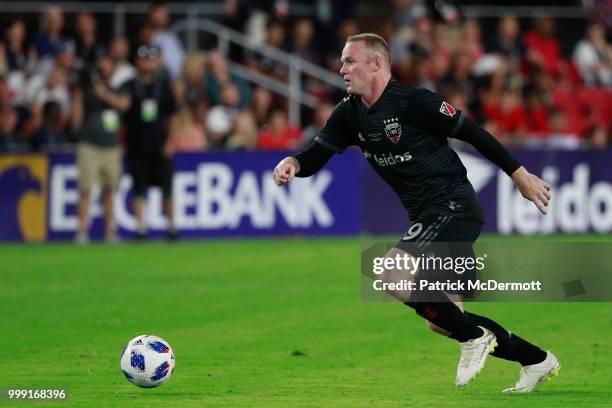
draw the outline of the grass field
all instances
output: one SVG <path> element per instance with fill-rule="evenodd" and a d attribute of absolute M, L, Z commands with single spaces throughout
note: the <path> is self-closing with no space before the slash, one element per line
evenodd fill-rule
<path fill-rule="evenodd" d="M 453 384 L 458 354 L 458 344 L 429 332 L 413 311 L 398 303 L 363 303 L 360 298 L 359 241 L 355 239 L 299 240 L 274 240 L 185 242 L 174 244 L 157 243 L 78 247 L 67 245 L 0 246 L 0 336 L 1 364 L 0 388 L 69 388 L 70 400 L 60 406 L 233 407 L 415 407 L 559 407 L 563 406 L 612 407 L 612 303 L 487 303 L 470 305 L 470 309 L 492 317 L 520 335 L 556 352 L 562 363 L 561 375 L 532 395 L 507 395 L 500 393 L 518 379 L 519 365 L 490 358 L 484 370 L 466 390 L 456 390 Z M 142 390 L 125 381 L 119 369 L 119 355 L 126 341 L 140 334 L 156 334 L 170 342 L 177 358 L 177 369 L 168 383 L 156 389 Z M 0 403 L 9 406 L 27 406 L 23 403 Z"/>

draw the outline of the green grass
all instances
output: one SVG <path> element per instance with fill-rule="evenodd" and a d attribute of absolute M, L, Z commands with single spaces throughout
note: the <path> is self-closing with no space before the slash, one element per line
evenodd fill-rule
<path fill-rule="evenodd" d="M 427 331 L 422 321 L 409 309 L 398 303 L 363 303 L 360 298 L 359 239 L 298 240 L 274 240 L 185 242 L 174 245 L 159 243 L 78 247 L 67 245 L 0 246 L 0 368 L 0 387 L 37 388 L 68 387 L 70 394 L 69 406 L 226 407 L 405 407 L 418 406 L 497 407 L 609 407 L 612 399 L 612 303 L 486 303 L 469 305 L 470 310 L 493 317 L 518 334 L 553 351 L 562 359 L 561 375 L 530 396 L 504 395 L 501 390 L 514 384 L 520 368 L 516 364 L 491 358 L 483 371 L 467 389 L 457 391 L 453 384 L 458 354 L 458 344 Z M 177 369 L 168 383 L 156 389 L 144 390 L 127 383 L 119 369 L 119 354 L 126 341 L 140 334 L 157 334 L 170 342 L 177 358 Z M 292 356 L 294 351 L 304 352 L 305 356 Z"/>

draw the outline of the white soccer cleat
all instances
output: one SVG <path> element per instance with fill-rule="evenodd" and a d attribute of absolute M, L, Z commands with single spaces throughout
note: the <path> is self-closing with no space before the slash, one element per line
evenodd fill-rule
<path fill-rule="evenodd" d="M 559 360 L 555 355 L 548 351 L 544 361 L 540 363 L 522 367 L 520 373 L 520 378 L 514 387 L 506 389 L 502 392 L 507 393 L 527 393 L 531 392 L 544 382 L 550 379 L 558 374 L 561 367 Z"/>
<path fill-rule="evenodd" d="M 496 338 L 492 332 L 480 326 L 484 333 L 481 337 L 460 343 L 461 351 L 461 355 L 457 370 L 457 374 L 455 384 L 459 387 L 464 387 L 480 372 L 484 365 L 488 354 L 497 346 Z"/>

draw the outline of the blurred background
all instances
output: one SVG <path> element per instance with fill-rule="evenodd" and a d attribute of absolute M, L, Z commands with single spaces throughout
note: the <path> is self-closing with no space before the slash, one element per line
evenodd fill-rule
<path fill-rule="evenodd" d="M 77 97 L 103 69 L 105 85 L 117 92 L 138 74 L 137 53 L 141 44 L 154 45 L 162 51 L 157 75 L 169 81 L 177 105 L 165 129 L 167 151 L 174 163 L 173 194 L 174 223 L 181 237 L 307 235 L 399 234 L 409 226 L 404 210 L 387 187 L 381 184 L 356 149 L 335 157 L 322 173 L 283 189 L 275 188 L 269 174 L 280 158 L 311 143 L 336 103 L 345 95 L 343 82 L 338 74 L 340 53 L 347 36 L 366 31 L 380 33 L 390 44 L 394 76 L 405 83 L 434 90 L 498 138 L 527 168 L 552 184 L 555 197 L 550 216 L 543 218 L 521 198 L 507 177 L 468 146 L 454 143 L 484 204 L 488 233 L 507 234 L 609 233 L 612 229 L 612 52 L 611 42 L 612 6 L 605 0 L 561 1 L 458 1 L 394 0 L 382 1 L 276 0 L 263 1 L 229 0 L 188 2 L 0 2 L 0 241 L 73 240 L 78 228 L 79 174 L 75 159 L 83 102 Z M 120 239 L 130 239 L 137 227 L 130 203 L 132 180 L 123 172 L 114 195 L 114 217 Z M 150 237 L 161 236 L 168 225 L 159 191 L 152 189 L 147 196 L 146 221 Z M 92 240 L 104 236 L 99 189 L 94 188 L 89 211 Z M 120 117 L 119 143 L 125 142 L 125 119 Z"/>

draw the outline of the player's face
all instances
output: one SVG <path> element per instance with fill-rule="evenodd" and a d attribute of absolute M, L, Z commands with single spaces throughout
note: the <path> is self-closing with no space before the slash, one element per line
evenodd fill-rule
<path fill-rule="evenodd" d="M 368 51 L 363 41 L 353 41 L 346 44 L 342 52 L 340 73 L 343 77 L 348 93 L 352 94 L 361 95 L 367 92 L 373 72 L 370 61 L 368 57 Z"/>

